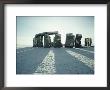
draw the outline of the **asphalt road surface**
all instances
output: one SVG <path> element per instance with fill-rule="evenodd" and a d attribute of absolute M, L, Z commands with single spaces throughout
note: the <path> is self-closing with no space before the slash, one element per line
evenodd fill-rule
<path fill-rule="evenodd" d="M 94 74 L 94 47 L 77 48 L 43 48 L 31 47 L 27 47 L 25 48 L 21 48 L 16 50 L 16 74 L 31 74 L 35 75 L 40 74 Z"/>

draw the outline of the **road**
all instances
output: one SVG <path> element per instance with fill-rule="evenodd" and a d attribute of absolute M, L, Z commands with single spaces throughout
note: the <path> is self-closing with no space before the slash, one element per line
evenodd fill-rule
<path fill-rule="evenodd" d="M 16 50 L 16 74 L 34 74 L 32 75 L 41 74 L 94 74 L 94 47 L 76 48 L 43 48 L 31 47 L 27 47 L 25 48 L 21 48 Z"/>

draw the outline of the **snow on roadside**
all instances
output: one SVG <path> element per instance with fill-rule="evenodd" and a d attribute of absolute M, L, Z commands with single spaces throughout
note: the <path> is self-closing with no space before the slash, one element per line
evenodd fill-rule
<path fill-rule="evenodd" d="M 93 70 L 94 70 L 94 60 L 91 59 L 81 54 L 74 52 L 70 50 L 66 50 L 66 52 L 73 56 L 73 57 L 78 58 L 76 59 L 82 62 Z"/>
<path fill-rule="evenodd" d="M 38 73 L 43 74 L 52 74 L 56 73 L 55 60 L 55 56 L 52 50 L 51 49 L 44 59 L 40 64 L 34 74 L 40 74 Z"/>

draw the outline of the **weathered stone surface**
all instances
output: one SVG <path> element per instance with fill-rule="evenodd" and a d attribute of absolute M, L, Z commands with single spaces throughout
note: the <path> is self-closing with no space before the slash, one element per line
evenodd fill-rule
<path fill-rule="evenodd" d="M 67 33 L 66 36 L 65 44 L 62 44 L 61 41 L 61 34 L 58 34 L 58 31 L 53 31 L 55 32 L 45 32 L 37 34 L 35 36 L 33 39 L 33 47 L 43 47 L 45 48 L 56 47 L 54 48 L 59 47 L 57 48 L 62 47 L 64 46 L 68 48 L 74 48 L 72 47 L 78 48 L 82 47 L 81 42 L 82 34 L 76 34 L 76 38 L 74 34 L 73 36 L 73 33 Z M 90 38 L 85 38 L 85 46 L 91 46 L 92 42 L 92 39 Z M 53 42 L 51 42 L 51 37 L 48 35 L 55 35 Z M 44 38 L 44 47 L 43 45 L 43 36 Z"/>
<path fill-rule="evenodd" d="M 54 41 L 54 45 L 55 49 L 57 46 L 58 48 L 62 47 L 61 38 L 61 34 L 55 34 Z"/>
<path fill-rule="evenodd" d="M 72 33 L 68 33 L 67 35 L 66 33 L 66 38 L 65 47 L 72 48 L 74 47 L 75 37 Z"/>
<path fill-rule="evenodd" d="M 45 34 L 44 37 L 44 47 L 46 48 L 50 48 L 51 46 L 51 37 L 47 34 Z"/>
<path fill-rule="evenodd" d="M 85 46 L 91 46 L 92 42 L 92 39 L 90 38 L 85 38 Z"/>
<path fill-rule="evenodd" d="M 81 46 L 81 42 L 82 34 L 76 34 L 75 42 L 75 46 L 76 48 L 80 48 Z"/>
<path fill-rule="evenodd" d="M 43 36 L 38 36 L 37 39 L 37 47 L 43 47 Z"/>
<path fill-rule="evenodd" d="M 33 47 L 36 47 L 35 36 L 33 39 Z"/>
<path fill-rule="evenodd" d="M 33 39 L 33 47 L 43 47 L 43 36 L 44 38 L 44 47 L 47 48 L 51 47 L 51 43 L 52 45 L 51 40 L 51 39 L 49 35 L 58 34 L 58 31 L 53 31 L 55 32 L 45 32 L 37 34 L 35 36 Z"/>

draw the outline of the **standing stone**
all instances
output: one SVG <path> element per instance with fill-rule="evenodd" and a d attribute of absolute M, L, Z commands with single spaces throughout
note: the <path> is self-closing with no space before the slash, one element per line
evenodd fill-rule
<path fill-rule="evenodd" d="M 85 46 L 91 46 L 92 42 L 92 39 L 90 38 L 85 38 Z"/>
<path fill-rule="evenodd" d="M 80 48 L 81 46 L 81 42 L 82 34 L 76 34 L 75 42 L 75 46 L 76 48 Z"/>
<path fill-rule="evenodd" d="M 43 36 L 37 36 L 37 47 L 43 47 Z"/>
<path fill-rule="evenodd" d="M 33 39 L 33 47 L 36 47 L 35 36 Z"/>
<path fill-rule="evenodd" d="M 35 38 L 33 38 L 33 47 L 35 47 Z"/>
<path fill-rule="evenodd" d="M 44 37 L 44 47 L 46 48 L 50 48 L 51 46 L 51 37 L 47 34 L 45 34 Z"/>
<path fill-rule="evenodd" d="M 37 38 L 36 35 L 33 39 L 33 47 L 37 47 Z"/>
<path fill-rule="evenodd" d="M 89 45 L 88 44 L 88 38 L 85 38 L 85 46 Z"/>
<path fill-rule="evenodd" d="M 92 43 L 92 38 L 90 38 L 90 47 Z"/>
<path fill-rule="evenodd" d="M 54 41 L 54 47 L 58 47 L 58 48 L 62 47 L 61 38 L 61 34 L 55 34 Z"/>
<path fill-rule="evenodd" d="M 72 48 L 74 47 L 75 37 L 72 33 L 68 33 L 67 35 L 66 33 L 66 38 L 65 47 Z"/>

